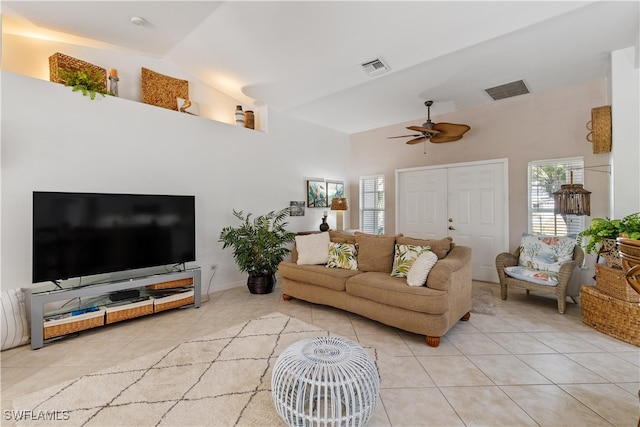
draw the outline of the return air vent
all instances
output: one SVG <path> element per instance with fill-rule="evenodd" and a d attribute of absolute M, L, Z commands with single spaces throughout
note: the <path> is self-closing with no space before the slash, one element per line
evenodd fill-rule
<path fill-rule="evenodd" d="M 389 71 L 389 68 L 383 60 L 379 58 L 375 59 L 361 64 L 361 65 L 366 73 L 371 76 L 375 76 Z"/>
<path fill-rule="evenodd" d="M 523 80 L 519 80 L 513 82 L 493 87 L 485 90 L 494 100 L 499 100 L 508 98 L 524 94 L 530 93 L 528 89 Z"/>

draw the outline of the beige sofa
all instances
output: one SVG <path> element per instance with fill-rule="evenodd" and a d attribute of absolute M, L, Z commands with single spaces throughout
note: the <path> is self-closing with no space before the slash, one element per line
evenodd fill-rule
<path fill-rule="evenodd" d="M 459 320 L 468 320 L 470 315 L 472 287 L 471 270 L 471 248 L 453 244 L 450 238 L 437 240 L 417 239 L 401 236 L 376 236 L 357 232 L 353 235 L 329 231 L 330 241 L 336 243 L 357 244 L 357 270 L 341 268 L 328 268 L 326 264 L 300 264 L 301 254 L 294 248 L 291 262 L 281 262 L 278 272 L 281 279 L 284 300 L 295 298 L 348 311 L 409 332 L 425 335 L 427 346 L 438 347 L 441 337 Z M 398 248 L 395 244 L 402 245 L 429 246 L 438 258 L 428 274 L 426 284 L 422 286 L 409 286 L 406 278 L 391 277 L 391 273 Z"/>

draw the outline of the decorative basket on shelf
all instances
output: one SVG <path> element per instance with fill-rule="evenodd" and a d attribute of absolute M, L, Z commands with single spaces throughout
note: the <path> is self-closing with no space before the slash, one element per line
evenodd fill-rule
<path fill-rule="evenodd" d="M 185 100 L 189 100 L 189 88 L 188 81 L 179 79 L 164 75 L 142 67 L 141 71 L 142 101 L 147 104 L 153 105 L 172 110 L 178 111 L 177 97 Z"/>
<path fill-rule="evenodd" d="M 81 60 L 58 52 L 49 57 L 49 61 L 50 81 L 57 83 L 66 83 L 60 74 L 60 70 L 71 72 L 83 71 L 88 69 L 94 74 L 98 75 L 103 85 L 102 90 L 106 92 L 107 90 L 107 74 L 106 69 L 100 67 L 82 60 Z"/>

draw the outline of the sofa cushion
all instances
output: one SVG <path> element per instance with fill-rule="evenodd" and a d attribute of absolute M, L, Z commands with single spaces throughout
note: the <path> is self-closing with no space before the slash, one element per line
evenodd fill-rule
<path fill-rule="evenodd" d="M 396 278 L 382 272 L 368 272 L 359 274 L 348 279 L 346 283 L 346 290 L 347 294 L 378 302 L 383 304 L 423 313 L 436 314 L 444 313 L 449 309 L 447 292 L 428 288 L 423 286 L 419 287 L 407 286 L 406 279 L 402 278 Z"/>
<path fill-rule="evenodd" d="M 328 232 L 322 232 L 322 233 L 303 235 L 299 235 L 295 236 L 297 255 L 297 264 L 301 265 L 310 264 L 326 264 L 328 260 L 330 238 Z"/>
<path fill-rule="evenodd" d="M 332 230 L 328 231 L 330 238 L 331 242 L 339 243 L 343 243 L 354 244 L 356 243 L 355 235 L 348 233 L 344 231 Z"/>
<path fill-rule="evenodd" d="M 519 266 L 535 270 L 558 273 L 562 264 L 573 259 L 573 254 L 576 241 L 575 237 L 563 236 L 532 235 L 523 234 L 521 241 L 521 248 L 518 262 Z"/>
<path fill-rule="evenodd" d="M 385 272 L 390 275 L 392 269 L 396 236 L 392 235 L 375 235 L 358 232 L 355 232 L 355 238 L 358 245 L 358 269 L 363 272 Z"/>
<path fill-rule="evenodd" d="M 429 273 L 438 260 L 437 256 L 434 252 L 426 251 L 419 256 L 412 265 L 407 275 L 407 284 L 410 286 L 421 286 L 425 285 Z"/>
<path fill-rule="evenodd" d="M 406 245 L 396 244 L 395 247 L 393 265 L 391 273 L 391 276 L 396 277 L 406 277 L 414 262 L 424 251 L 429 251 L 430 247 L 426 246 Z"/>
<path fill-rule="evenodd" d="M 398 237 L 396 244 L 403 244 L 421 246 L 430 246 L 432 252 L 433 252 L 437 255 L 438 259 L 442 259 L 446 257 L 452 247 L 452 237 L 446 237 L 442 239 L 420 239 L 402 236 Z"/>
<path fill-rule="evenodd" d="M 331 268 L 340 268 L 352 270 L 358 270 L 357 257 L 357 244 L 340 243 L 330 242 L 329 245 L 329 255 L 326 267 Z"/>
<path fill-rule="evenodd" d="M 328 268 L 324 265 L 301 265 L 291 262 L 283 262 L 279 264 L 278 271 L 279 275 L 291 280 L 308 284 L 328 288 L 337 291 L 345 291 L 345 283 L 347 279 L 355 275 L 362 274 L 356 270 L 350 270 L 338 268 Z"/>

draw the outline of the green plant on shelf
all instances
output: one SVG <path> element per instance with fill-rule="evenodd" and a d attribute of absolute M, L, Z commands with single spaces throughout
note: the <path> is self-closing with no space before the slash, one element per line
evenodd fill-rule
<path fill-rule="evenodd" d="M 593 218 L 589 227 L 578 234 L 577 242 L 580 246 L 584 237 L 588 237 L 588 241 L 584 251 L 587 253 L 592 253 L 596 251 L 596 247 L 605 239 L 615 239 L 619 237 L 626 237 L 631 239 L 640 240 L 640 211 L 626 216 L 621 219 L 611 219 L 607 217 L 603 218 Z"/>
<path fill-rule="evenodd" d="M 73 92 L 80 91 L 82 92 L 83 96 L 89 96 L 93 101 L 98 93 L 102 96 L 109 95 L 113 96 L 113 93 L 105 90 L 105 83 L 101 77 L 99 72 L 88 69 L 73 71 L 59 70 L 59 76 L 63 81 L 65 86 L 71 86 Z"/>

